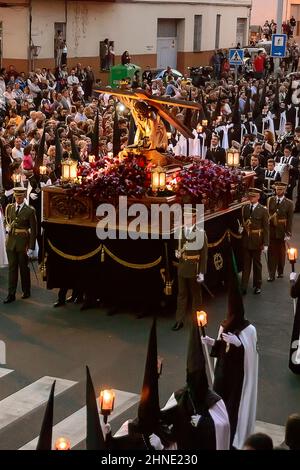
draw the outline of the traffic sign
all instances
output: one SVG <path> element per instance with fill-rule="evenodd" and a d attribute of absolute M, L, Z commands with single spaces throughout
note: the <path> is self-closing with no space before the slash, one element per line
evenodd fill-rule
<path fill-rule="evenodd" d="M 271 57 L 278 57 L 276 58 L 284 57 L 286 56 L 287 34 L 273 34 L 272 37 L 271 53 Z"/>
<path fill-rule="evenodd" d="M 229 52 L 229 61 L 230 65 L 237 66 L 243 65 L 244 63 L 244 50 L 240 49 L 230 49 Z"/>

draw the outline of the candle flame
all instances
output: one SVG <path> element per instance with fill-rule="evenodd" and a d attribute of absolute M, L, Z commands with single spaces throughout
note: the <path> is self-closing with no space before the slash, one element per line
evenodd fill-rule
<path fill-rule="evenodd" d="M 62 437 L 60 438 L 58 438 L 55 443 L 55 449 L 58 450 L 70 450 L 71 446 L 69 439 Z"/>
<path fill-rule="evenodd" d="M 204 311 L 197 311 L 197 318 L 198 326 L 200 326 L 205 327 L 203 326 L 207 325 L 207 313 Z"/>

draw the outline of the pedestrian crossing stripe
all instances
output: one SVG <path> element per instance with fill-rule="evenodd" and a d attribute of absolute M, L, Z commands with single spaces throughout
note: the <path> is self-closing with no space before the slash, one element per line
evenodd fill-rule
<path fill-rule="evenodd" d="M 52 444 L 53 449 L 55 441 L 60 437 L 64 436 L 70 440 L 72 449 L 86 438 L 86 405 L 76 412 L 57 424 L 53 427 Z M 116 405 L 109 422 L 111 422 L 139 401 L 139 395 L 119 390 L 114 390 L 115 394 L 115 401 Z M 37 437 L 23 446 L 18 450 L 35 450 L 38 442 L 38 435 Z"/>
<path fill-rule="evenodd" d="M 0 401 L 0 430 L 13 423 L 17 420 L 23 417 L 48 401 L 50 389 L 54 381 L 56 381 L 55 392 L 55 397 L 77 384 L 77 382 L 54 377 L 45 376 Z"/>
<path fill-rule="evenodd" d="M 5 368 L 0 368 L 0 378 L 5 376 L 12 372 L 13 372 L 13 370 Z"/>
<path fill-rule="evenodd" d="M 54 377 L 44 376 L 26 387 L 0 401 L 0 431 L 6 428 L 7 425 L 14 423 L 23 418 L 47 402 L 51 386 L 56 379 L 55 396 L 62 394 L 79 382 Z M 56 424 L 53 429 L 52 445 L 57 438 L 63 436 L 71 440 L 72 449 L 86 438 L 86 407 L 84 406 L 63 420 Z M 139 395 L 134 393 L 119 390 L 115 390 L 116 398 L 114 411 L 110 418 L 111 423 L 119 416 L 139 402 Z M 274 446 L 278 446 L 284 442 L 285 427 L 261 421 L 256 421 L 255 432 L 262 432 L 268 434 L 273 440 Z M 38 436 L 33 439 L 22 446 L 19 450 L 35 450 L 38 442 Z M 0 378 L 10 374 L 13 370 L 4 368 L 0 368 Z"/>

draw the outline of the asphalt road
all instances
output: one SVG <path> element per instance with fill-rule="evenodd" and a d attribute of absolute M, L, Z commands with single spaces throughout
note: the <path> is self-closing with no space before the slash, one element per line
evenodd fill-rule
<path fill-rule="evenodd" d="M 134 313 L 125 311 L 111 317 L 107 316 L 104 308 L 81 312 L 78 305 L 70 305 L 57 309 L 52 306 L 56 298 L 56 292 L 46 290 L 42 282 L 38 285 L 32 274 L 32 298 L 21 301 L 19 292 L 17 301 L 9 305 L 0 304 L 0 340 L 5 341 L 7 360 L 0 370 L 0 449 L 18 449 L 38 435 L 44 410 L 43 401 L 35 403 L 30 409 L 17 392 L 34 383 L 43 377 L 49 376 L 72 381 L 72 385 L 56 398 L 54 423 L 60 423 L 83 407 L 85 400 L 85 364 L 89 365 L 97 392 L 104 386 L 139 395 L 142 384 L 148 334 L 152 318 L 136 319 Z M 288 368 L 288 357 L 293 318 L 292 301 L 289 296 L 289 277 L 290 267 L 286 264 L 286 277 L 271 283 L 264 282 L 262 294 L 257 297 L 250 292 L 244 299 L 248 319 L 257 327 L 260 359 L 257 420 L 282 426 L 290 412 L 300 412 L 299 394 L 300 388 L 300 376 L 293 375 Z M 188 328 L 176 332 L 170 331 L 175 319 L 171 316 L 163 316 L 158 319 L 158 343 L 159 355 L 164 358 L 163 373 L 160 379 L 160 400 L 163 405 L 173 391 L 184 385 Z M 209 325 L 206 332 L 211 336 L 215 336 L 226 311 L 226 292 L 215 292 L 215 299 L 205 298 L 205 308 L 209 315 Z M 111 422 L 114 431 L 124 420 L 135 415 L 136 408 L 129 408 Z M 300 249 L 300 215 L 295 215 L 293 244 Z M 1 269 L 0 274 L 0 297 L 6 297 L 7 269 Z M 79 437 L 74 448 L 85 448 Z M 1 377 L 1 372 L 5 367 L 13 371 Z M 2 411 L 10 404 L 4 420 Z M 264 268 L 264 280 L 268 276 Z M 16 417 L 10 415 L 12 408 Z"/>

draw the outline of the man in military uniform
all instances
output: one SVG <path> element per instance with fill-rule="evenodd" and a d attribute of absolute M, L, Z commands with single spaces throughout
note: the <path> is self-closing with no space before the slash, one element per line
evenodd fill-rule
<path fill-rule="evenodd" d="M 30 297 L 30 271 L 28 265 L 28 257 L 32 256 L 36 241 L 37 231 L 37 223 L 35 210 L 24 202 L 27 190 L 21 187 L 16 187 L 14 190 L 15 203 L 9 204 L 6 208 L 5 217 L 6 227 L 8 231 L 8 236 L 6 245 L 9 267 L 8 295 L 4 302 L 5 304 L 15 301 L 15 297 L 18 280 L 18 270 L 20 269 L 21 282 L 23 294 L 21 298 L 25 299 Z"/>
<path fill-rule="evenodd" d="M 276 195 L 268 199 L 267 207 L 269 215 L 270 233 L 270 242 L 268 252 L 268 266 L 269 276 L 268 281 L 271 282 L 275 280 L 276 269 L 277 271 L 277 277 L 282 279 L 284 269 L 286 254 L 286 250 L 285 241 L 289 240 L 292 232 L 293 210 L 293 202 L 285 197 L 285 192 L 287 187 L 287 183 L 277 182 L 274 184 Z"/>
<path fill-rule="evenodd" d="M 243 294 L 246 294 L 247 288 L 253 262 L 253 282 L 254 294 L 261 294 L 262 274 L 261 252 L 267 253 L 269 242 L 269 231 L 268 214 L 267 209 L 258 202 L 262 191 L 257 188 L 250 188 L 248 193 L 249 199 L 249 204 L 244 205 L 242 209 L 242 221 L 243 223 L 241 227 L 242 236 L 243 258 L 242 287 Z"/>
<path fill-rule="evenodd" d="M 192 217 L 190 213 L 190 222 L 186 224 L 182 229 L 179 236 L 178 245 L 175 255 L 178 259 L 178 294 L 177 299 L 176 322 L 172 328 L 173 332 L 183 328 L 184 320 L 188 310 L 189 302 L 191 303 L 192 313 L 195 313 L 201 305 L 202 301 L 201 284 L 204 280 L 204 276 L 207 266 L 208 247 L 207 238 L 205 232 L 201 233 L 200 229 L 196 223 L 196 212 L 193 212 Z"/>

